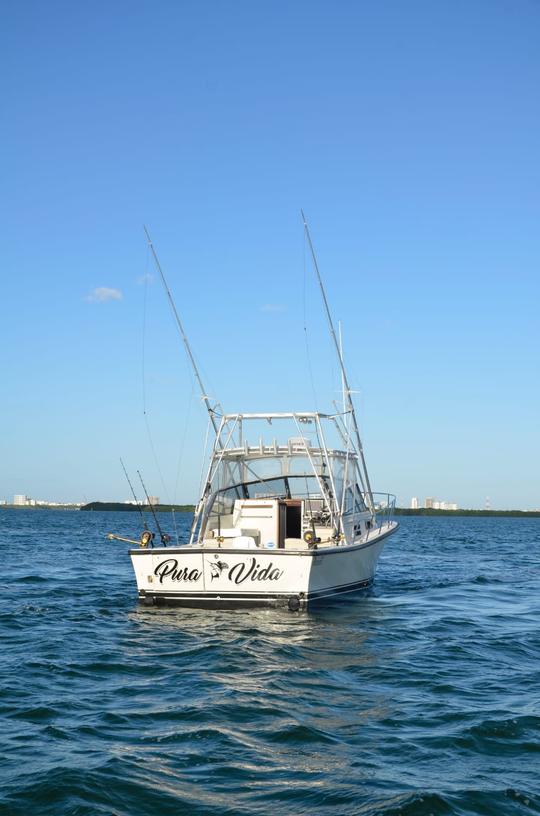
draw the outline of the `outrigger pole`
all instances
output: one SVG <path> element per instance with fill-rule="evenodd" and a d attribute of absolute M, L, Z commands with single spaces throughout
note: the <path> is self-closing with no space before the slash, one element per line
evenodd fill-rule
<path fill-rule="evenodd" d="M 364 477 L 371 511 L 374 512 L 374 501 L 368 474 L 358 425 L 357 423 L 355 411 L 342 354 L 339 342 L 336 334 L 323 283 L 305 215 L 301 208 L 301 214 L 305 232 L 309 245 L 314 267 L 318 281 L 324 305 L 331 336 L 333 340 L 341 370 L 345 393 L 347 398 L 347 403 L 350 410 L 362 468 L 362 472 Z"/>
<path fill-rule="evenodd" d="M 196 379 L 204 402 L 217 437 L 219 430 L 219 426 L 216 417 L 216 408 L 223 414 L 223 409 L 218 401 L 213 407 L 205 389 L 190 346 L 166 280 L 156 252 L 150 237 L 147 227 L 143 226 L 156 267 L 159 273 L 182 339 L 189 359 L 193 368 Z"/>
<path fill-rule="evenodd" d="M 189 342 L 178 313 L 155 249 L 147 228 L 144 224 L 144 229 L 151 252 L 165 291 L 188 357 L 194 372 L 202 398 L 209 416 L 210 421 L 216 435 L 216 441 L 214 444 L 220 445 L 220 433 L 222 424 L 217 421 L 217 414 L 225 414 L 219 401 L 215 401 L 214 405 L 212 405 L 205 389 L 193 354 Z M 190 540 L 191 540 L 197 525 L 203 500 L 201 496 L 199 500 L 194 516 L 190 532 Z M 207 483 L 204 490 L 205 494 L 209 486 Z"/>

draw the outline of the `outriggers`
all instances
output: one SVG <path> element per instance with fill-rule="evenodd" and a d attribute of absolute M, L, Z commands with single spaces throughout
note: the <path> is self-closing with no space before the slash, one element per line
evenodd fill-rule
<path fill-rule="evenodd" d="M 390 494 L 375 494 L 371 488 L 350 387 L 306 219 L 302 211 L 304 228 L 342 376 L 343 404 L 332 413 L 311 412 L 225 413 L 218 402 L 212 402 L 205 391 L 197 365 L 149 234 L 147 239 L 207 410 L 214 437 L 203 486 L 191 526 L 189 542 L 182 546 L 156 546 L 147 529 L 142 533 L 139 546 L 129 550 L 142 603 L 218 608 L 286 605 L 291 611 L 303 610 L 315 601 L 364 589 L 372 583 L 377 563 L 385 541 L 398 527 L 392 517 L 396 498 Z"/>

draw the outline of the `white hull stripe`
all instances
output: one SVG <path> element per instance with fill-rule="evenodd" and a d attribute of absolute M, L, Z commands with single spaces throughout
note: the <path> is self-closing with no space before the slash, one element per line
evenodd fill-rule
<path fill-rule="evenodd" d="M 373 578 L 351 583 L 334 586 L 305 593 L 292 591 L 281 593 L 259 593 L 253 592 L 231 593 L 226 592 L 214 593 L 181 592 L 173 593 L 166 591 L 143 590 L 140 594 L 140 599 L 156 599 L 156 601 L 181 603 L 183 601 L 197 601 L 202 603 L 206 602 L 212 605 L 222 602 L 228 603 L 233 602 L 257 602 L 263 604 L 278 601 L 286 601 L 292 598 L 298 597 L 305 601 L 314 600 L 367 588 L 373 583 Z"/>

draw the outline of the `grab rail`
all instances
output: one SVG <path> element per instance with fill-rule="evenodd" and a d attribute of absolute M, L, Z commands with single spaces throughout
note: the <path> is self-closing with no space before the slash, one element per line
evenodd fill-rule
<path fill-rule="evenodd" d="M 395 494 L 376 492 L 372 492 L 375 512 L 376 524 L 378 521 L 379 532 L 380 532 L 384 523 L 390 523 L 394 515 L 396 502 L 396 498 Z"/>

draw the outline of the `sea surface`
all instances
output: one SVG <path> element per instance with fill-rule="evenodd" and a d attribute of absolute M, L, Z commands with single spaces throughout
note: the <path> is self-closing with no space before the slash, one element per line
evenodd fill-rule
<path fill-rule="evenodd" d="M 189 814 L 200 816 L 331 814 L 335 816 L 482 814 L 499 815 L 540 814 L 540 519 L 402 517 L 400 531 L 388 541 L 372 590 L 311 612 L 169 610 L 139 607 L 127 547 L 107 540 L 106 532 L 139 534 L 137 514 L 0 509 L 3 570 L 0 607 L 0 815 L 5 816 L 123 816 Z M 177 513 L 178 526 L 185 531 L 189 518 Z M 173 532 L 171 517 L 163 515 L 163 523 Z"/>

